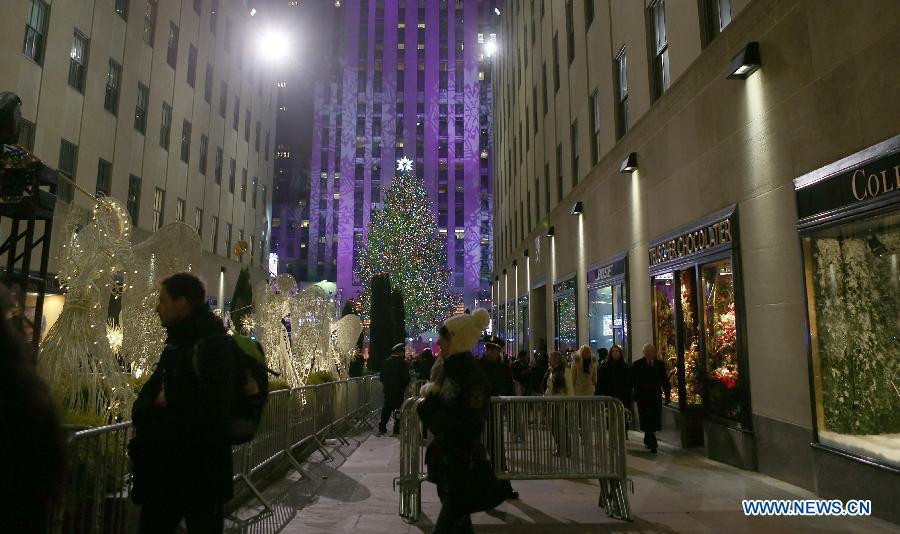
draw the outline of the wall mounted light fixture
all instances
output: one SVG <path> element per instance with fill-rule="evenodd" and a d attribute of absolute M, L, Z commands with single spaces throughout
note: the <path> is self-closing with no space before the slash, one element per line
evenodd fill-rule
<path fill-rule="evenodd" d="M 637 156 L 636 152 L 631 152 L 623 161 L 620 166 L 620 173 L 632 173 L 636 170 L 638 165 L 637 160 Z"/>
<path fill-rule="evenodd" d="M 546 232 L 546 236 L 549 237 L 550 237 L 554 236 L 555 232 L 555 227 L 553 226 L 549 226 Z"/>
<path fill-rule="evenodd" d="M 749 42 L 732 60 L 729 69 L 727 79 L 738 79 L 743 80 L 747 78 L 760 68 L 761 64 L 761 60 L 758 42 Z"/>
<path fill-rule="evenodd" d="M 583 213 L 583 203 L 582 201 L 578 201 L 576 202 L 575 202 L 571 209 L 571 214 L 574 215 L 579 215 Z"/>

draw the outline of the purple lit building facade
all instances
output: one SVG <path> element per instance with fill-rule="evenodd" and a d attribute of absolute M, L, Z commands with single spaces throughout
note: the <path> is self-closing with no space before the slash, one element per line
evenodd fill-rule
<path fill-rule="evenodd" d="M 334 14 L 331 50 L 322 50 L 332 61 L 316 87 L 311 153 L 309 219 L 301 224 L 308 225 L 308 280 L 334 279 L 343 298 L 354 297 L 366 281 L 354 278 L 355 261 L 365 244 L 371 213 L 382 205 L 384 190 L 389 188 L 399 158 L 406 156 L 413 160 L 433 203 L 441 235 L 446 236 L 446 250 L 454 292 L 462 296 L 465 307 L 489 304 L 492 267 L 492 126 L 491 67 L 487 44 L 494 40 L 495 0 L 426 1 L 370 0 L 344 0 Z"/>

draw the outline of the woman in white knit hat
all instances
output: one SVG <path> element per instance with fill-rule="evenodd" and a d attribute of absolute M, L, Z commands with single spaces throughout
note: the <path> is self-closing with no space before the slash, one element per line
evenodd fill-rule
<path fill-rule="evenodd" d="M 456 315 L 445 321 L 439 330 L 438 342 L 443 363 L 434 374 L 434 379 L 423 387 L 424 399 L 418 407 L 419 416 L 435 437 L 425 453 L 429 480 L 436 483 L 442 506 L 433 531 L 437 534 L 474 532 L 469 514 L 494 507 L 504 500 L 504 494 L 487 461 L 480 437 L 490 406 L 490 390 L 486 379 L 476 363 L 471 351 L 489 322 L 489 313 L 480 307 L 471 314 Z"/>

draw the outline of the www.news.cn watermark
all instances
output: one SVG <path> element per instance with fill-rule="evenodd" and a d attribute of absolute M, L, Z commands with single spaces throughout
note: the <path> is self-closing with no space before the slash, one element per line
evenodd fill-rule
<path fill-rule="evenodd" d="M 792 500 L 760 499 L 741 500 L 745 516 L 871 516 L 871 500 L 849 500 L 845 501 L 837 500 L 808 499 Z"/>

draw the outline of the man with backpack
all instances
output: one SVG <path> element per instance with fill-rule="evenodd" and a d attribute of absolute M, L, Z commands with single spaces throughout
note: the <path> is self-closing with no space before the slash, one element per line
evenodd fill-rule
<path fill-rule="evenodd" d="M 207 307 L 204 283 L 191 273 L 176 273 L 162 281 L 156 310 L 167 333 L 166 344 L 158 364 L 133 405 L 132 417 L 136 436 L 128 445 L 133 464 L 133 500 L 141 506 L 139 534 L 173 533 L 184 518 L 188 533 L 221 533 L 224 528 L 224 505 L 232 496 L 232 460 L 231 445 L 235 440 L 236 413 L 247 411 L 248 399 L 260 399 L 264 406 L 268 380 L 263 370 L 260 384 L 249 370 L 249 358 L 226 331 L 224 325 Z M 246 440 L 246 429 L 238 440 Z M 251 438 L 255 426 L 249 430 Z"/>

